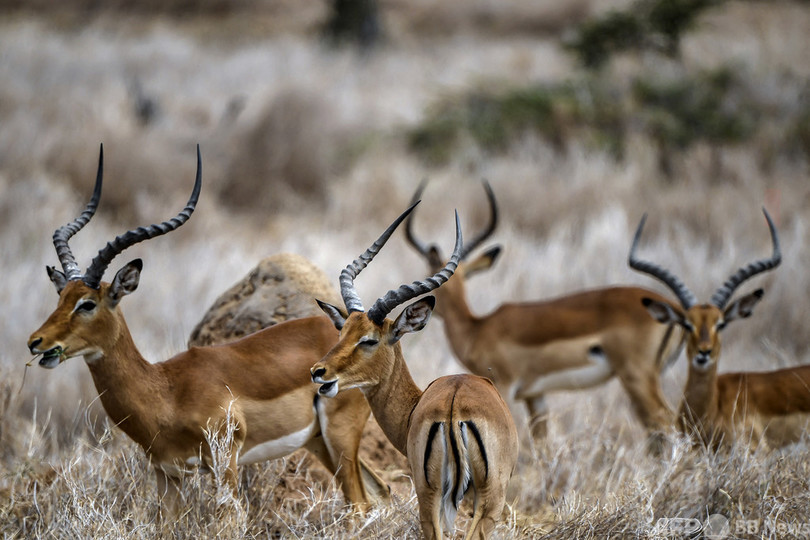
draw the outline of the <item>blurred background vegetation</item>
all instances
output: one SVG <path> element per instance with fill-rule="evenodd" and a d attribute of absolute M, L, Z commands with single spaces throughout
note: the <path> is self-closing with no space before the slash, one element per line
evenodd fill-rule
<path fill-rule="evenodd" d="M 769 253 L 769 240 L 760 209 L 765 205 L 778 223 L 784 252 L 782 267 L 754 282 L 768 291 L 755 316 L 727 330 L 722 370 L 764 369 L 810 362 L 807 237 L 810 232 L 810 2 L 798 0 L 442 0 L 318 0 L 136 0 L 0 0 L 0 272 L 6 286 L 0 289 L 0 366 L 5 386 L 0 398 L 0 491 L 28 476 L 23 464 L 42 459 L 79 464 L 69 480 L 75 488 L 92 477 L 94 451 L 124 448 L 125 464 L 137 453 L 123 441 L 111 445 L 87 370 L 78 357 L 50 372 L 31 366 L 22 384 L 28 336 L 55 307 L 56 296 L 42 266 L 56 263 L 50 234 L 82 209 L 92 188 L 99 142 L 105 144 L 105 186 L 99 214 L 70 244 L 82 265 L 108 240 L 124 230 L 163 219 L 184 204 L 194 175 L 194 145 L 202 146 L 204 188 L 197 214 L 181 231 L 130 249 L 112 268 L 140 255 L 146 263 L 139 290 L 122 305 L 137 344 L 154 361 L 184 349 L 188 335 L 213 300 L 267 255 L 288 250 L 309 257 L 333 279 L 404 206 L 423 177 L 430 179 L 416 226 L 420 237 L 452 245 L 452 210 L 458 208 L 468 236 L 487 219 L 481 179 L 491 182 L 503 213 L 496 240 L 506 248 L 495 270 L 474 280 L 469 303 L 481 314 L 503 302 L 541 299 L 585 288 L 624 282 L 663 289 L 625 268 L 630 236 L 643 212 L 650 212 L 643 254 L 672 269 L 703 299 L 740 265 Z M 519 512 L 531 514 L 530 524 L 569 523 L 557 531 L 598 534 L 586 524 L 601 523 L 605 534 L 639 533 L 654 516 L 759 507 L 800 519 L 808 500 L 799 458 L 780 487 L 798 506 L 778 507 L 768 490 L 739 493 L 723 480 L 737 473 L 765 481 L 772 464 L 742 455 L 732 471 L 713 461 L 655 463 L 644 458 L 642 433 L 616 383 L 599 390 L 554 396 L 549 446 L 560 453 L 518 479 Z M 423 276 L 423 262 L 396 236 L 357 286 L 364 300 Z M 437 320 L 403 346 L 418 384 L 458 370 Z M 51 491 L 46 515 L 59 515 L 61 499 L 77 516 L 88 507 L 81 497 Z M 681 360 L 663 380 L 672 404 L 678 401 L 686 367 Z M 25 511 L 0 499 L 0 515 L 31 520 L 38 503 L 29 497 Z M 95 535 L 90 519 L 75 530 Z M 299 534 L 313 534 L 313 520 Z M 661 478 L 675 479 L 662 491 Z"/>

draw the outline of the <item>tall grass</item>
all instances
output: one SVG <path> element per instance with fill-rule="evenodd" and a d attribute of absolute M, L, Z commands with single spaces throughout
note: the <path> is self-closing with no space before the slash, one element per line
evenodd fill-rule
<path fill-rule="evenodd" d="M 77 27 L 28 13 L 0 21 L 0 272 L 5 286 L 0 289 L 0 533 L 7 537 L 151 537 L 157 533 L 155 484 L 143 452 L 104 419 L 87 369 L 78 357 L 52 370 L 23 366 L 29 359 L 25 341 L 57 304 L 42 266 L 57 263 L 50 240 L 53 229 L 75 217 L 91 191 L 99 141 L 105 144 L 106 180 L 99 215 L 70 242 L 80 264 L 86 264 L 108 239 L 134 226 L 163 219 L 182 208 L 192 184 L 195 142 L 202 143 L 204 187 L 200 204 L 190 223 L 170 235 L 133 247 L 113 263 L 110 273 L 135 256 L 146 261 L 139 289 L 121 304 L 136 342 L 146 357 L 156 362 L 184 349 L 188 334 L 214 299 L 263 257 L 283 250 L 303 254 L 334 278 L 407 203 L 421 178 L 431 178 L 415 221 L 419 235 L 451 250 L 454 207 L 459 209 L 467 238 L 487 219 L 481 178 L 491 181 L 502 210 L 501 226 L 493 239 L 505 248 L 496 269 L 469 282 L 469 300 L 475 311 L 484 314 L 502 302 L 551 297 L 587 287 L 626 283 L 664 289 L 625 267 L 630 237 L 644 211 L 650 213 L 641 254 L 672 269 L 703 299 L 739 266 L 770 253 L 769 236 L 759 207 L 765 204 L 778 223 L 784 256 L 781 267 L 751 283 L 767 290 L 754 316 L 727 328 L 720 370 L 767 369 L 810 362 L 806 268 L 810 189 L 805 158 L 769 151 L 767 131 L 743 145 L 716 147 L 699 144 L 678 157 L 674 179 L 662 178 L 651 141 L 631 136 L 622 160 L 572 139 L 564 152 L 527 133 L 493 156 L 468 141 L 442 167 L 431 167 L 407 150 L 403 134 L 447 95 L 484 82 L 515 84 L 563 81 L 577 69 L 552 34 L 478 32 L 476 24 L 446 35 L 414 22 L 397 27 L 387 45 L 369 56 L 326 49 L 306 32 L 263 35 L 253 26 L 245 29 L 254 39 L 228 39 L 216 19 L 198 17 L 193 26 L 169 19 L 100 17 Z M 797 529 L 808 519 L 807 442 L 774 453 L 750 453 L 740 446 L 723 455 L 710 454 L 674 437 L 671 452 L 658 459 L 645 454 L 643 433 L 616 381 L 591 391 L 554 395 L 549 439 L 542 449 L 525 449 L 509 490 L 510 511 L 496 531 L 499 537 L 666 536 L 659 518 L 707 519 L 716 513 L 732 521 L 758 520 L 761 535 L 767 524 Z M 362 518 L 351 514 L 326 474 L 300 453 L 283 460 L 243 468 L 237 506 L 216 505 L 217 477 L 198 473 L 185 479 L 186 513 L 175 525 L 178 537 L 416 537 L 419 529 L 414 492 L 400 463 L 383 471 L 396 490 L 394 500 Z M 783 105 L 801 104 L 802 90 L 792 82 L 807 74 L 806 50 L 794 35 L 810 35 L 808 8 L 788 1 L 767 7 L 741 2 L 703 18 L 681 48 L 687 70 L 709 69 L 733 60 L 750 74 L 757 91 Z M 427 273 L 424 264 L 398 234 L 356 282 L 361 298 L 371 299 Z M 461 369 L 448 350 L 440 319 L 402 345 L 418 385 Z M 663 377 L 671 405 L 677 404 L 686 373 L 683 360 Z M 651 67 L 649 59 L 619 58 L 609 68 L 611 76 Z M 252 186 L 263 194 L 240 205 L 226 201 L 229 186 Z M 419 21 L 424 7 L 417 1 L 395 4 L 402 21 Z M 298 159 L 277 165 L 277 150 L 292 142 Z M 145 100 L 153 105 L 151 116 L 142 114 Z M 724 177 L 712 177 L 720 159 Z M 777 84 L 786 69 L 790 85 Z M 294 138 L 283 127 L 298 125 Z"/>

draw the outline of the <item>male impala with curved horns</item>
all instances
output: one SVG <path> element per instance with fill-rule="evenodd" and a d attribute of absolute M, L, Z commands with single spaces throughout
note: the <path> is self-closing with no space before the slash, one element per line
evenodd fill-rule
<path fill-rule="evenodd" d="M 679 413 L 679 428 L 685 433 L 694 436 L 705 445 L 716 448 L 722 444 L 730 444 L 742 437 L 748 437 L 751 444 L 764 443 L 779 446 L 798 440 L 810 419 L 810 365 L 765 372 L 717 373 L 721 347 L 720 332 L 733 320 L 749 317 L 765 292 L 759 288 L 729 303 L 734 292 L 741 284 L 758 274 L 773 269 L 781 263 L 781 255 L 777 233 L 769 214 L 763 209 L 771 234 L 773 252 L 771 258 L 756 261 L 739 269 L 715 292 L 708 303 L 699 304 L 695 296 L 677 277 L 658 265 L 636 258 L 636 251 L 647 215 L 642 218 L 634 238 L 628 260 L 630 267 L 660 280 L 673 291 L 680 303 L 680 307 L 651 298 L 644 298 L 642 302 L 655 320 L 667 324 L 675 323 L 683 327 L 687 334 L 688 376 Z"/>
<path fill-rule="evenodd" d="M 387 314 L 406 301 L 439 288 L 452 274 L 457 265 L 462 243 L 460 227 L 456 214 L 456 245 L 450 261 L 431 277 L 390 291 L 376 302 L 366 314 L 352 281 L 380 250 L 398 225 L 413 210 L 411 205 L 382 235 L 369 249 L 343 270 L 340 276 L 341 291 L 348 315 L 335 306 L 318 302 L 340 331 L 340 340 L 328 354 L 311 368 L 312 380 L 320 385 L 321 395 L 334 396 L 350 388 L 360 388 L 369 402 L 375 418 L 390 441 L 408 460 L 417 495 L 421 527 L 427 539 L 441 539 L 443 527 L 452 528 L 458 505 L 469 488 L 474 492 L 474 514 L 465 538 L 486 538 L 492 531 L 505 505 L 505 489 L 516 463 L 518 448 L 516 428 L 506 404 L 488 379 L 468 374 L 443 377 L 433 381 L 423 392 L 415 385 L 406 365 L 399 340 L 407 333 L 421 330 L 428 322 L 435 300 L 432 296 L 422 298 L 407 306 L 394 321 L 386 318 Z"/>
<path fill-rule="evenodd" d="M 467 262 L 467 256 L 494 233 L 498 222 L 498 212 L 494 194 L 488 183 L 484 182 L 490 210 L 489 224 L 461 251 L 459 265 L 454 274 L 436 294 L 437 304 L 435 311 L 443 320 L 446 334 L 456 358 L 470 371 L 479 375 L 491 377 L 503 394 L 525 402 L 529 411 L 533 437 L 538 440 L 545 436 L 547 410 L 545 394 L 552 391 L 590 388 L 617 375 L 628 394 L 636 414 L 650 433 L 656 435 L 653 449 L 659 449 L 660 433 L 671 429 L 674 415 L 663 396 L 660 384 L 660 372 L 677 358 L 683 344 L 683 336 L 676 325 L 662 326 L 651 320 L 639 301 L 644 297 L 666 300 L 655 292 L 636 287 L 611 287 L 588 290 L 549 300 L 523 303 L 505 303 L 486 316 L 475 316 L 466 301 L 465 279 L 492 266 L 502 247 L 490 248 L 477 258 Z M 442 266 L 438 247 L 420 242 L 412 231 L 412 215 L 406 223 L 407 239 L 433 271 Z M 412 199 L 417 201 L 424 188 L 423 182 Z"/>
<path fill-rule="evenodd" d="M 192 195 L 183 211 L 169 221 L 129 231 L 106 245 L 82 275 L 67 243 L 94 215 L 102 187 L 102 157 L 101 153 L 93 197 L 80 217 L 55 231 L 53 241 L 64 273 L 48 266 L 48 273 L 60 296 L 56 310 L 31 337 L 28 344 L 32 354 L 41 355 L 40 366 L 52 369 L 70 357 L 84 356 L 103 405 L 111 420 L 144 449 L 154 466 L 159 492 L 168 511 L 176 514 L 180 500 L 179 479 L 188 466 L 197 464 L 201 455 L 206 466 L 211 466 L 211 452 L 206 441 L 205 430 L 225 430 L 228 419 L 235 424 L 226 480 L 236 495 L 238 465 L 282 457 L 303 446 L 315 454 L 338 479 L 347 500 L 364 510 L 369 505 L 364 478 L 369 487 L 385 496 L 388 487 L 357 458 L 359 441 L 370 410 L 359 390 L 344 394 L 339 401 L 320 399 L 307 369 L 326 354 L 337 341 L 338 334 L 324 316 L 283 322 L 226 345 L 192 348 L 162 363 L 150 364 L 137 350 L 119 307 L 120 299 L 136 290 L 143 264 L 139 258 L 121 267 L 110 284 L 100 281 L 112 259 L 133 244 L 167 233 L 181 226 L 194 210 L 201 187 L 201 160 L 198 146 L 196 179 Z"/>

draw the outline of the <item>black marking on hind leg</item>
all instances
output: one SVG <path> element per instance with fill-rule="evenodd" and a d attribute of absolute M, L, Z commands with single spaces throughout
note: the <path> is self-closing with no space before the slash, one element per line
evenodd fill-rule
<path fill-rule="evenodd" d="M 485 467 L 485 478 L 488 478 L 488 460 L 484 444 L 480 433 L 476 425 L 471 419 L 465 422 L 472 433 L 476 441 L 483 459 Z"/>
<path fill-rule="evenodd" d="M 432 449 L 433 442 L 435 438 L 437 432 L 441 425 L 441 422 L 435 422 L 431 425 L 426 443 L 423 466 L 425 479 L 428 487 L 431 487 L 428 472 L 428 464 L 430 457 Z"/>

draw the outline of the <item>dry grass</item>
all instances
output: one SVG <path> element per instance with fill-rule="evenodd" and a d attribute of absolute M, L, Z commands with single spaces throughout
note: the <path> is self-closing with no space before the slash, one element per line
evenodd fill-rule
<path fill-rule="evenodd" d="M 56 263 L 50 239 L 53 229 L 72 218 L 90 193 L 99 141 L 105 142 L 106 180 L 100 215 L 71 242 L 78 260 L 85 265 L 109 237 L 142 222 L 158 220 L 180 208 L 192 184 L 195 142 L 203 144 L 203 197 L 194 218 L 178 232 L 129 249 L 110 271 L 137 256 L 146 260 L 140 288 L 122 304 L 133 336 L 146 357 L 158 361 L 182 349 L 192 328 L 216 297 L 266 255 L 287 250 L 307 256 L 333 278 L 406 203 L 423 176 L 432 179 L 416 220 L 419 236 L 452 245 L 452 208 L 458 207 L 468 235 L 485 220 L 481 177 L 490 180 L 498 196 L 504 219 L 495 239 L 506 247 L 496 270 L 471 282 L 470 303 L 484 313 L 501 302 L 554 296 L 585 287 L 624 283 L 658 286 L 625 268 L 630 236 L 643 211 L 650 214 L 642 252 L 677 273 L 704 298 L 740 265 L 770 252 L 767 231 L 759 209 L 765 204 L 777 219 L 785 255 L 781 268 L 755 281 L 767 294 L 754 316 L 727 329 L 721 370 L 770 368 L 810 362 L 808 287 L 810 200 L 807 160 L 777 152 L 766 160 L 768 132 L 742 147 L 694 147 L 678 158 L 675 179 L 662 180 L 650 141 L 631 140 L 623 162 L 573 141 L 564 153 L 527 135 L 496 157 L 466 144 L 442 168 L 430 169 L 405 150 L 400 131 L 420 120 L 437 98 L 487 80 L 516 84 L 562 80 L 576 71 L 556 39 L 481 30 L 474 24 L 447 37 L 417 23 L 397 25 L 393 40 L 369 57 L 327 50 L 311 39 L 311 26 L 265 36 L 248 24 L 242 36 L 226 37 L 237 28 L 199 16 L 192 25 L 170 19 L 99 17 L 80 27 L 21 13 L 0 21 L 0 273 L 3 277 L 0 375 L 0 534 L 8 538 L 151 537 L 157 532 L 155 486 L 143 453 L 100 416 L 95 391 L 80 358 L 51 371 L 30 367 L 21 390 L 28 336 L 54 308 L 56 297 L 42 266 Z M 725 455 L 712 455 L 674 438 L 671 452 L 659 459 L 645 454 L 643 435 L 616 381 L 593 391 L 553 396 L 550 438 L 536 454 L 526 448 L 510 488 L 511 513 L 496 529 L 501 538 L 667 536 L 660 518 L 706 519 L 716 513 L 738 525 L 758 519 L 757 537 L 802 531 L 809 508 L 807 441 L 771 454 L 749 453 L 741 445 Z M 239 501 L 218 504 L 216 478 L 202 474 L 186 479 L 187 514 L 175 525 L 178 537 L 417 537 L 418 523 L 414 492 L 395 466 L 384 473 L 395 484 L 395 500 L 361 519 L 346 512 L 340 492 L 298 453 L 286 460 L 244 468 Z M 806 42 L 796 38 L 810 22 L 806 5 L 782 1 L 771 7 L 742 1 L 709 16 L 684 45 L 684 66 L 695 70 L 734 60 L 760 92 L 787 108 L 806 98 L 794 80 L 806 76 Z M 357 282 L 361 298 L 376 298 L 390 288 L 423 276 L 424 265 L 398 235 Z M 437 320 L 402 344 L 418 384 L 457 370 Z M 234 209 L 219 198 L 241 189 L 266 187 L 252 204 Z M 686 369 L 681 360 L 663 379 L 670 401 L 676 404 Z M 612 76 L 649 67 L 654 61 L 624 58 L 610 66 Z M 422 2 L 386 3 L 386 7 L 419 22 Z M 510 24 L 521 26 L 519 9 L 497 13 Z M 711 177 L 716 158 L 723 161 L 723 179 Z M 154 104 L 154 114 L 144 121 L 144 99 Z M 285 126 L 299 127 L 289 138 Z"/>

